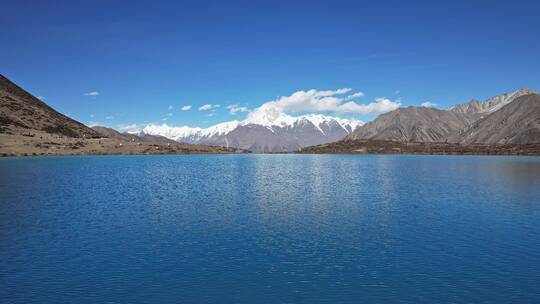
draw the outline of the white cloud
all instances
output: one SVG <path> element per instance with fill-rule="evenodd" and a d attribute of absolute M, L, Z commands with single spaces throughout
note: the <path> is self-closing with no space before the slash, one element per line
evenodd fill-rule
<path fill-rule="evenodd" d="M 96 116 L 94 114 L 90 114 L 90 118 L 94 118 Z"/>
<path fill-rule="evenodd" d="M 235 104 L 227 106 L 227 109 L 229 109 L 229 113 L 232 115 L 235 115 L 236 113 L 243 112 L 249 112 L 249 110 L 248 108 L 244 106 L 239 106 L 238 104 Z"/>
<path fill-rule="evenodd" d="M 210 104 L 207 104 L 203 105 L 199 107 L 199 111 L 204 111 L 214 109 L 220 107 L 220 105 L 218 104 L 213 104 L 215 105 Z"/>
<path fill-rule="evenodd" d="M 45 101 L 45 97 L 43 96 L 37 96 L 38 99 L 43 101 L 44 99 Z"/>
<path fill-rule="evenodd" d="M 429 102 L 430 101 L 425 101 L 427 102 L 423 102 L 420 106 L 422 107 L 426 107 L 430 108 L 432 107 L 436 107 L 437 104 Z"/>
<path fill-rule="evenodd" d="M 354 102 L 348 102 L 341 105 L 337 107 L 336 112 L 347 113 L 357 113 L 367 115 L 379 114 L 391 111 L 397 109 L 401 105 L 399 100 L 393 101 L 389 99 L 385 98 L 377 98 L 375 101 L 368 104 L 358 104 Z"/>
<path fill-rule="evenodd" d="M 186 105 L 181 107 L 181 111 L 186 111 L 191 110 L 192 106 L 190 105 Z"/>
<path fill-rule="evenodd" d="M 215 113 L 213 112 L 206 115 L 209 117 L 211 117 L 215 116 Z"/>
<path fill-rule="evenodd" d="M 355 113 L 363 115 L 373 115 L 388 112 L 399 108 L 401 104 L 399 99 L 393 101 L 386 98 L 379 98 L 368 104 L 359 104 L 353 101 L 348 101 L 347 97 L 340 96 L 351 91 L 350 87 L 336 90 L 320 91 L 314 89 L 307 91 L 298 91 L 289 96 L 284 96 L 272 101 L 266 102 L 247 116 L 256 119 L 270 120 L 271 121 L 283 113 L 298 112 L 316 113 L 319 112 L 350 113 Z"/>
<path fill-rule="evenodd" d="M 85 93 L 82 95 L 87 96 L 96 96 L 100 95 L 99 92 L 95 91 L 93 91 Z"/>
<path fill-rule="evenodd" d="M 105 119 L 110 120 L 114 119 L 114 116 L 106 116 Z"/>
<path fill-rule="evenodd" d="M 171 117 L 173 116 L 173 113 L 167 113 L 166 116 Z"/>
<path fill-rule="evenodd" d="M 347 96 L 346 100 L 350 100 L 356 98 L 365 96 L 366 95 L 362 92 L 357 92 L 353 94 L 352 94 L 348 96 Z"/>
<path fill-rule="evenodd" d="M 171 105 L 169 105 L 168 110 L 172 110 L 173 108 L 173 106 Z"/>

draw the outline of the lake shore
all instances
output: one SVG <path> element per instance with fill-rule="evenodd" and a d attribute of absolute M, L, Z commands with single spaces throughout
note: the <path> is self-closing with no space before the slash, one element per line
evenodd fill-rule
<path fill-rule="evenodd" d="M 37 131 L 30 131 L 21 135 L 7 134 L 0 134 L 0 157 L 19 156 L 34 156 L 89 155 L 140 155 L 163 154 L 217 154 L 240 153 L 248 153 L 244 149 L 220 147 L 194 145 L 179 143 L 151 143 L 139 141 L 121 141 L 110 138 L 74 138 Z"/>
<path fill-rule="evenodd" d="M 414 142 L 406 143 L 394 141 L 364 140 L 346 140 L 333 143 L 307 147 L 302 149 L 297 153 L 306 154 L 416 154 L 439 155 L 523 155 L 536 156 L 540 155 L 540 144 L 525 144 L 521 145 L 511 144 L 498 144 L 494 145 L 480 144 L 435 143 L 422 143 Z"/>
<path fill-rule="evenodd" d="M 64 137 L 43 133 L 44 134 L 14 135 L 0 134 L 0 157 L 48 156 L 103 155 L 153 155 L 198 154 L 231 154 L 254 153 L 243 149 L 214 146 L 206 146 L 192 145 L 180 143 L 176 144 L 164 144 L 137 142 L 128 142 L 107 138 L 82 139 Z M 345 141 L 308 147 L 293 152 L 267 153 L 268 154 L 394 154 L 443 155 L 495 155 L 540 156 L 540 144 L 513 145 L 509 144 L 499 145 L 474 144 L 468 145 L 448 143 L 405 143 L 389 141 L 354 140 L 356 141 Z"/>

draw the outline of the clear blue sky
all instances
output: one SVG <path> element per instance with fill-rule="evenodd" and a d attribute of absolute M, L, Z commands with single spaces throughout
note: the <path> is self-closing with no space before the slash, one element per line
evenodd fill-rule
<path fill-rule="evenodd" d="M 133 1 L 5 1 L 1 3 L 0 72 L 59 110 L 85 123 L 95 121 L 113 126 L 136 123 L 159 122 L 170 112 L 167 123 L 173 125 L 207 126 L 218 122 L 242 118 L 244 114 L 230 115 L 225 107 L 231 104 L 245 105 L 251 109 L 269 100 L 301 90 L 315 89 L 326 90 L 348 87 L 366 93 L 357 103 L 370 103 L 375 97 L 401 98 L 402 105 L 417 105 L 426 100 L 443 107 L 473 98 L 485 98 L 522 87 L 540 88 L 540 1 L 377 1 L 304 1 L 244 1 L 153 1 L 149 4 L 137 4 Z M 196 108 L 207 103 L 221 105 L 211 117 Z M 179 111 L 181 105 L 192 105 L 192 111 Z M 357 113 L 341 116 L 371 119 Z M 99 96 L 83 96 L 95 90 Z"/>

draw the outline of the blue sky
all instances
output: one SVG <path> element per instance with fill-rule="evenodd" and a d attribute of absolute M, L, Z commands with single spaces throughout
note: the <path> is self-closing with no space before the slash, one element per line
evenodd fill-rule
<path fill-rule="evenodd" d="M 404 106 L 431 102 L 442 108 L 474 98 L 484 98 L 523 87 L 540 89 L 540 34 L 539 1 L 359 1 L 259 1 L 154 1 L 150 4 L 136 4 L 130 1 L 2 1 L 0 72 L 59 110 L 84 123 L 92 121 L 115 127 L 123 125 L 167 122 L 172 125 L 208 126 L 219 122 L 243 118 L 246 112 L 230 114 L 227 106 L 232 104 L 253 109 L 268 101 L 302 90 L 335 90 L 341 88 L 352 88 L 352 93 L 362 91 L 365 95 L 354 100 L 358 105 L 368 104 L 383 96 Z M 376 115 L 355 112 L 323 113 L 368 120 Z M 221 105 L 214 110 L 198 111 L 205 104 Z M 181 111 L 180 106 L 191 105 L 191 111 Z M 96 91 L 96 96 L 84 95 Z"/>

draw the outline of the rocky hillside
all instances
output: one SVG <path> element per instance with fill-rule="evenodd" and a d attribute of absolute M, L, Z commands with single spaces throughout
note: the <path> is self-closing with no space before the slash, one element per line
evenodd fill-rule
<path fill-rule="evenodd" d="M 469 144 L 474 143 L 499 144 L 513 144 L 540 143 L 540 94 L 530 94 L 522 96 L 507 104 L 498 110 L 478 120 L 461 132 L 453 137 L 450 141 Z"/>
<path fill-rule="evenodd" d="M 472 100 L 466 103 L 457 105 L 449 108 L 449 110 L 457 114 L 464 116 L 472 122 L 477 120 L 498 110 L 522 96 L 537 93 L 534 91 L 526 88 L 522 88 L 514 92 L 507 93 L 493 97 L 483 101 L 476 100 Z"/>
<path fill-rule="evenodd" d="M 524 144 L 538 141 L 534 134 L 539 131 L 534 121 L 540 117 L 535 110 L 534 101 L 538 95 L 527 89 L 521 89 L 515 92 L 503 94 L 483 101 L 472 101 L 443 110 L 421 107 L 415 107 L 401 108 L 385 114 L 357 129 L 344 139 L 349 140 L 386 140 L 404 142 L 425 142 L 488 143 L 509 143 Z"/>
<path fill-rule="evenodd" d="M 391 140 L 403 142 L 440 142 L 445 140 L 451 133 L 464 128 L 468 125 L 468 120 L 462 115 L 449 111 L 423 107 L 408 107 L 398 109 L 391 112 L 380 115 L 377 119 L 366 124 L 350 134 L 346 139 L 351 140 L 365 139 L 382 140 Z"/>
<path fill-rule="evenodd" d="M 16 85 L 2 75 L 0 75 L 0 133 L 15 134 L 22 134 L 30 130 L 37 130 L 52 134 L 56 134 L 73 138 L 93 138 L 101 136 L 96 131 L 56 111 L 40 100 Z"/>

